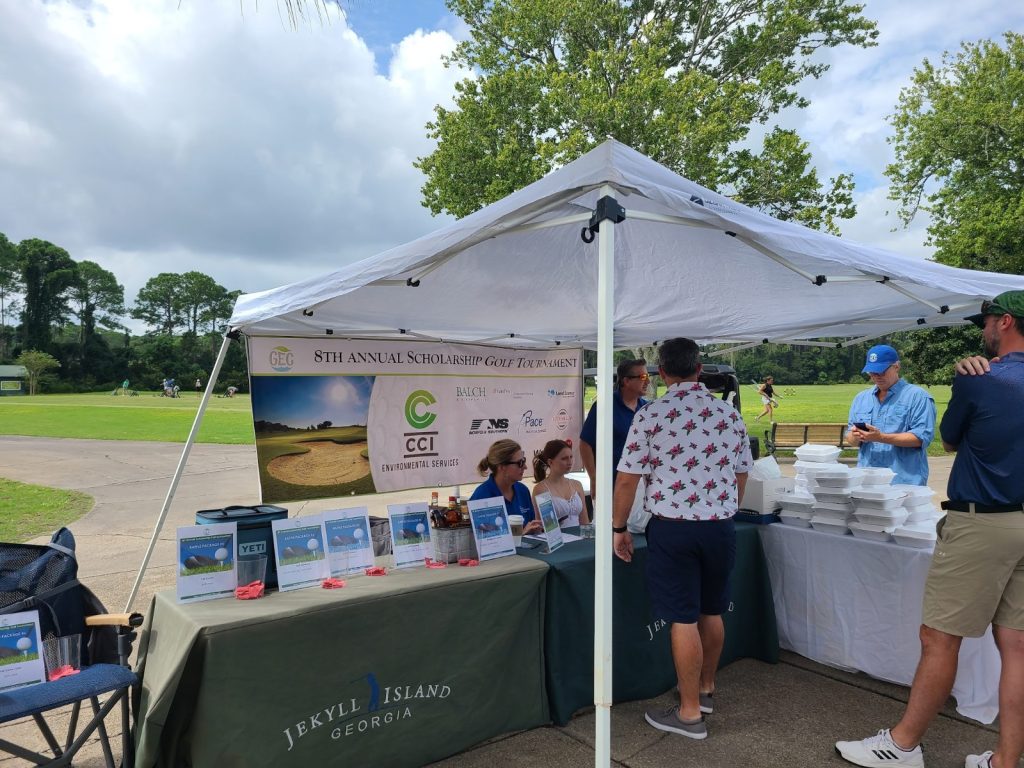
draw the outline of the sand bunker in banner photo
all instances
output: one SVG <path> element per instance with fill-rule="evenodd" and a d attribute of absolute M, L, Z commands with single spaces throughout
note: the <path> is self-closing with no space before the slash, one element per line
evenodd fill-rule
<path fill-rule="evenodd" d="M 277 479 L 295 485 L 317 486 L 352 482 L 370 475 L 370 462 L 361 455 L 367 448 L 367 442 L 340 444 L 329 441 L 302 442 L 303 447 L 308 449 L 307 453 L 287 455 L 272 459 L 267 466 L 267 471 Z"/>

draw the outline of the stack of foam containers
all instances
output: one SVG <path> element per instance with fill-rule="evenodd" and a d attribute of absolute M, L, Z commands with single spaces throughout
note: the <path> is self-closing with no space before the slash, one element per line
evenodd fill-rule
<path fill-rule="evenodd" d="M 780 521 L 785 524 L 798 527 L 810 527 L 814 511 L 815 498 L 809 490 L 814 478 L 819 472 L 827 471 L 843 466 L 836 462 L 840 450 L 831 446 L 822 446 L 811 444 L 805 444 L 796 450 L 797 460 L 795 464 L 796 473 L 793 491 L 780 497 Z"/>
<path fill-rule="evenodd" d="M 862 486 L 851 494 L 854 505 L 854 520 L 850 522 L 851 532 L 859 538 L 877 541 L 890 541 L 897 526 L 904 521 L 905 515 L 902 506 L 905 494 L 890 484 L 895 475 L 891 469 L 882 467 L 862 468 L 863 478 Z"/>
<path fill-rule="evenodd" d="M 893 532 L 893 538 L 898 544 L 916 548 L 931 548 L 936 540 L 936 521 L 944 514 L 933 502 L 934 492 L 926 486 L 906 485 L 897 485 L 892 487 L 905 491 L 904 506 L 908 514 L 904 523 Z"/>
<path fill-rule="evenodd" d="M 797 461 L 796 466 L 798 478 L 805 477 L 805 486 L 814 499 L 807 524 L 819 531 L 844 535 L 849 533 L 847 522 L 852 509 L 849 492 L 861 482 L 859 471 L 838 463 L 839 449 L 833 446 L 812 444 L 805 444 L 796 450 Z"/>

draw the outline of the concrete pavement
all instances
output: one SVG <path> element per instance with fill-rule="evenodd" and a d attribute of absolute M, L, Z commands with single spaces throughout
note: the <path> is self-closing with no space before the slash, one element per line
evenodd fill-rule
<path fill-rule="evenodd" d="M 787 652 L 777 666 L 743 659 L 720 672 L 715 714 L 709 719 L 710 737 L 702 743 L 652 730 L 643 720 L 644 708 L 669 703 L 667 694 L 658 700 L 617 705 L 612 710 L 612 754 L 615 765 L 631 768 L 685 764 L 703 768 L 746 766 L 844 766 L 831 745 L 838 738 L 862 738 L 896 721 L 909 689 L 819 665 Z M 182 450 L 181 444 L 93 441 L 0 436 L 0 477 L 87 492 L 96 499 L 93 510 L 71 526 L 77 540 L 81 576 L 111 611 L 123 609 Z M 192 524 L 196 510 L 258 501 L 258 480 L 254 446 L 195 445 L 191 454 L 134 607 L 144 612 L 155 592 L 174 585 L 173 548 L 175 527 Z M 593 766 L 594 714 L 585 710 L 564 728 L 550 726 L 498 737 L 438 764 L 455 768 L 490 767 L 497 763 L 518 766 Z M 928 768 L 960 768 L 965 754 L 994 747 L 995 729 L 960 717 L 949 705 L 925 739 Z M 386 504 L 423 499 L 423 490 L 359 499 L 374 514 L 386 514 Z M 951 458 L 932 459 L 931 485 L 943 497 Z M 339 505 L 337 500 L 287 504 L 292 516 L 309 514 Z M 31 723 L 0 726 L 0 738 L 35 736 Z M 104 764 L 98 745 L 92 744 L 77 765 L 90 768 Z M 0 768 L 22 764 L 19 760 L 0 758 Z"/>

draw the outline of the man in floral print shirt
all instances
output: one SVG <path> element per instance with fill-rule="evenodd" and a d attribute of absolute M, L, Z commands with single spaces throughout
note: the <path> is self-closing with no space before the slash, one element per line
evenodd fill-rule
<path fill-rule="evenodd" d="M 613 505 L 614 552 L 621 559 L 630 563 L 634 547 L 626 523 L 640 478 L 646 482 L 645 507 L 653 515 L 647 529 L 648 549 L 646 578 L 655 616 L 671 624 L 671 643 L 680 701 L 665 710 L 647 712 L 645 718 L 652 727 L 701 740 L 708 735 L 704 716 L 712 712 L 715 675 L 724 642 L 724 627 L 721 616 L 729 605 L 729 581 L 735 558 L 735 533 L 733 521 L 752 461 L 745 425 L 733 406 L 713 396 L 698 380 L 701 369 L 699 349 L 693 340 L 675 337 L 659 347 L 659 371 L 669 391 L 636 413 L 618 468 Z"/>

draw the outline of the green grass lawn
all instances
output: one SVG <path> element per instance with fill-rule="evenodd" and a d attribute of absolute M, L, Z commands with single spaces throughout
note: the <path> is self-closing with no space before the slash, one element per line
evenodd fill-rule
<path fill-rule="evenodd" d="M 166 398 L 143 392 L 137 397 L 112 396 L 108 393 L 97 394 L 47 395 L 0 397 L 0 434 L 109 440 L 124 440 L 182 442 L 186 440 L 194 420 L 200 400 L 194 393 L 184 393 L 180 398 Z M 197 443 L 245 444 L 254 442 L 253 427 L 249 396 L 237 395 L 233 398 L 211 398 L 197 437 Z"/>
<path fill-rule="evenodd" d="M 77 519 L 89 511 L 93 505 L 92 497 L 83 493 L 26 484 L 1 478 L 0 480 L 0 541 L 11 542 L 23 542 L 40 535 L 49 533 Z"/>
<path fill-rule="evenodd" d="M 776 390 L 780 405 L 774 412 L 774 421 L 781 423 L 815 423 L 846 422 L 850 404 L 857 393 L 867 388 L 866 384 L 777 386 Z M 751 385 L 740 385 L 741 412 L 750 435 L 763 440 L 765 431 L 770 429 L 769 423 L 754 421 L 763 408 L 755 387 Z M 937 412 L 937 425 L 946 409 L 952 391 L 949 385 L 931 386 L 928 390 L 935 400 Z M 929 455 L 946 455 L 940 441 L 935 438 L 929 448 Z M 585 403 L 588 410 L 596 395 L 594 388 L 587 388 L 585 395 Z"/>

